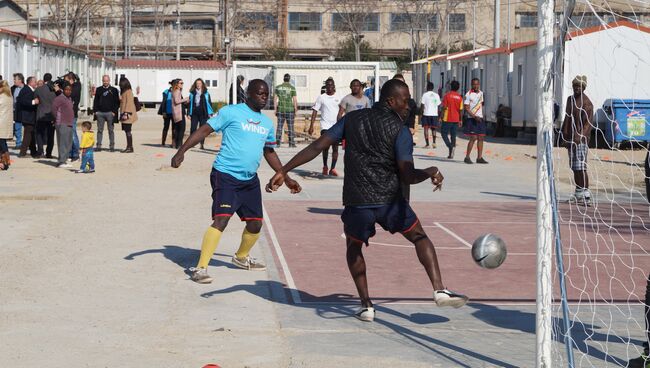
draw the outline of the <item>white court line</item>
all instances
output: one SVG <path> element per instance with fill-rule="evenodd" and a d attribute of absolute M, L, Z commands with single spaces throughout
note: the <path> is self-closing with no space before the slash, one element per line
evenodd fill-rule
<path fill-rule="evenodd" d="M 589 226 L 618 227 L 626 227 L 633 226 L 640 227 L 645 225 L 645 227 L 650 227 L 650 223 L 646 222 L 642 223 L 638 221 L 636 221 L 629 223 L 609 223 L 601 221 L 593 221 L 595 222 L 587 221 L 561 221 L 561 224 L 566 225 L 577 225 L 581 226 L 585 225 Z M 491 225 L 503 224 L 514 225 L 533 225 L 537 223 L 533 221 L 527 222 L 510 222 L 502 221 L 504 222 L 497 221 L 493 222 L 477 221 L 442 221 L 440 222 L 435 222 L 434 224 L 444 223 L 447 224 L 468 224 Z M 431 228 L 438 227 L 437 225 L 423 225 L 423 228 Z"/>
<path fill-rule="evenodd" d="M 440 223 L 436 222 L 434 224 L 441 229 L 459 241 L 463 244 L 470 248 L 472 248 L 472 245 L 456 234 L 449 229 L 441 225 Z"/>
<path fill-rule="evenodd" d="M 294 281 L 280 246 L 267 212 L 264 205 L 263 207 L 263 214 L 271 239 L 273 245 L 277 255 L 284 274 L 287 282 L 287 285 L 290 291 L 294 304 L 302 304 L 302 302 Z"/>

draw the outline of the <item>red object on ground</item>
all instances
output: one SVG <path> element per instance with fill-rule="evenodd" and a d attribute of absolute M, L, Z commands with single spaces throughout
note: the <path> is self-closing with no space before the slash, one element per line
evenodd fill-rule
<path fill-rule="evenodd" d="M 219 365 L 215 364 L 208 364 L 202 367 L 203 368 L 222 368 Z"/>

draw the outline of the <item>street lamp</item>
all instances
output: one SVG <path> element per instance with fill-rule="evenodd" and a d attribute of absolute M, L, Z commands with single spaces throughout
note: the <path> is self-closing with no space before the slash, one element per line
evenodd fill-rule
<path fill-rule="evenodd" d="M 357 34 L 353 37 L 355 49 L 355 58 L 357 62 L 360 62 L 361 61 L 360 50 L 360 44 L 362 40 L 364 37 L 365 36 L 361 34 Z"/>

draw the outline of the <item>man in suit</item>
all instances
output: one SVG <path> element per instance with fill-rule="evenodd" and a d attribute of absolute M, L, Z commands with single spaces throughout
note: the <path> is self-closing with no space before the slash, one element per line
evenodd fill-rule
<path fill-rule="evenodd" d="M 54 117 L 51 111 L 51 106 L 52 102 L 56 96 L 52 82 L 52 75 L 49 73 L 45 73 L 43 77 L 44 85 L 37 87 L 34 93 L 35 97 L 38 101 L 37 110 L 37 120 L 35 125 L 37 150 L 39 155 L 43 155 L 44 151 L 46 154 L 46 158 L 52 158 L 52 154 L 54 142 Z M 47 143 L 47 149 L 44 148 Z"/>
<path fill-rule="evenodd" d="M 20 112 L 20 120 L 23 125 L 23 140 L 18 157 L 26 157 L 27 148 L 29 148 L 31 156 L 35 158 L 39 158 L 40 154 L 36 149 L 36 144 L 34 131 L 35 127 L 38 99 L 36 99 L 34 93 L 36 86 L 36 78 L 33 76 L 29 76 L 27 80 L 26 86 L 22 89 L 18 95 L 17 102 L 17 108 Z"/>

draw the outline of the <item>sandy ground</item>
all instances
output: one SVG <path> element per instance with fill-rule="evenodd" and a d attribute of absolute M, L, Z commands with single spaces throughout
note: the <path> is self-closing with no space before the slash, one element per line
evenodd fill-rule
<path fill-rule="evenodd" d="M 184 270 L 197 260 L 202 233 L 210 222 L 209 169 L 217 149 L 217 137 L 208 138 L 205 151 L 193 149 L 180 170 L 169 168 L 172 149 L 158 147 L 161 126 L 156 115 L 144 113 L 134 129 L 135 154 L 96 153 L 97 173 L 86 175 L 55 168 L 53 160 L 14 159 L 14 165 L 0 176 L 0 367 L 199 367 L 212 361 L 226 367 L 345 367 L 359 364 L 419 367 L 532 366 L 535 342 L 529 326 L 535 307 L 496 308 L 489 323 L 477 322 L 465 311 L 442 311 L 441 318 L 456 320 L 455 324 L 428 324 L 436 321 L 418 319 L 418 306 L 401 306 L 381 324 L 361 325 L 349 322 L 350 307 L 322 306 L 299 308 L 288 305 L 270 251 L 269 241 L 264 235 L 252 254 L 268 262 L 269 272 L 244 272 L 228 264 L 239 242 L 242 224 L 232 221 L 211 264 L 218 267 L 213 284 L 207 287 L 190 282 Z M 457 161 L 447 162 L 443 150 L 416 149 L 417 165 L 438 164 L 448 177 L 444 194 L 448 200 L 492 200 L 510 196 L 531 199 L 535 194 L 535 146 L 512 144 L 506 140 L 487 144 L 488 167 L 469 167 Z M 630 192 L 640 201 L 642 177 L 638 167 L 629 163 L 642 163 L 644 154 L 638 151 L 609 152 L 593 151 L 598 158 L 596 171 L 610 170 L 593 176 L 594 187 L 603 187 L 599 195 L 611 190 L 626 199 Z M 302 174 L 303 191 L 296 199 L 340 199 L 340 181 L 320 182 Z M 570 191 L 564 150 L 556 150 L 561 194 L 565 197 Z M 629 319 L 641 320 L 638 306 L 628 306 L 627 323 L 630 335 L 638 339 L 641 335 Z M 265 200 L 286 200 L 292 196 L 283 191 L 265 196 Z M 618 347 L 618 357 L 637 354 L 633 347 Z M 413 191 L 416 196 L 430 196 L 430 188 L 421 185 Z M 606 366 L 605 361 L 590 355 L 589 366 Z M 270 170 L 264 163 L 259 174 L 264 182 L 270 177 Z M 117 129 L 117 147 L 124 148 L 124 134 Z M 280 150 L 283 161 L 298 152 Z M 317 161 L 307 168 L 318 171 Z M 518 309 L 511 319 L 510 309 Z"/>

